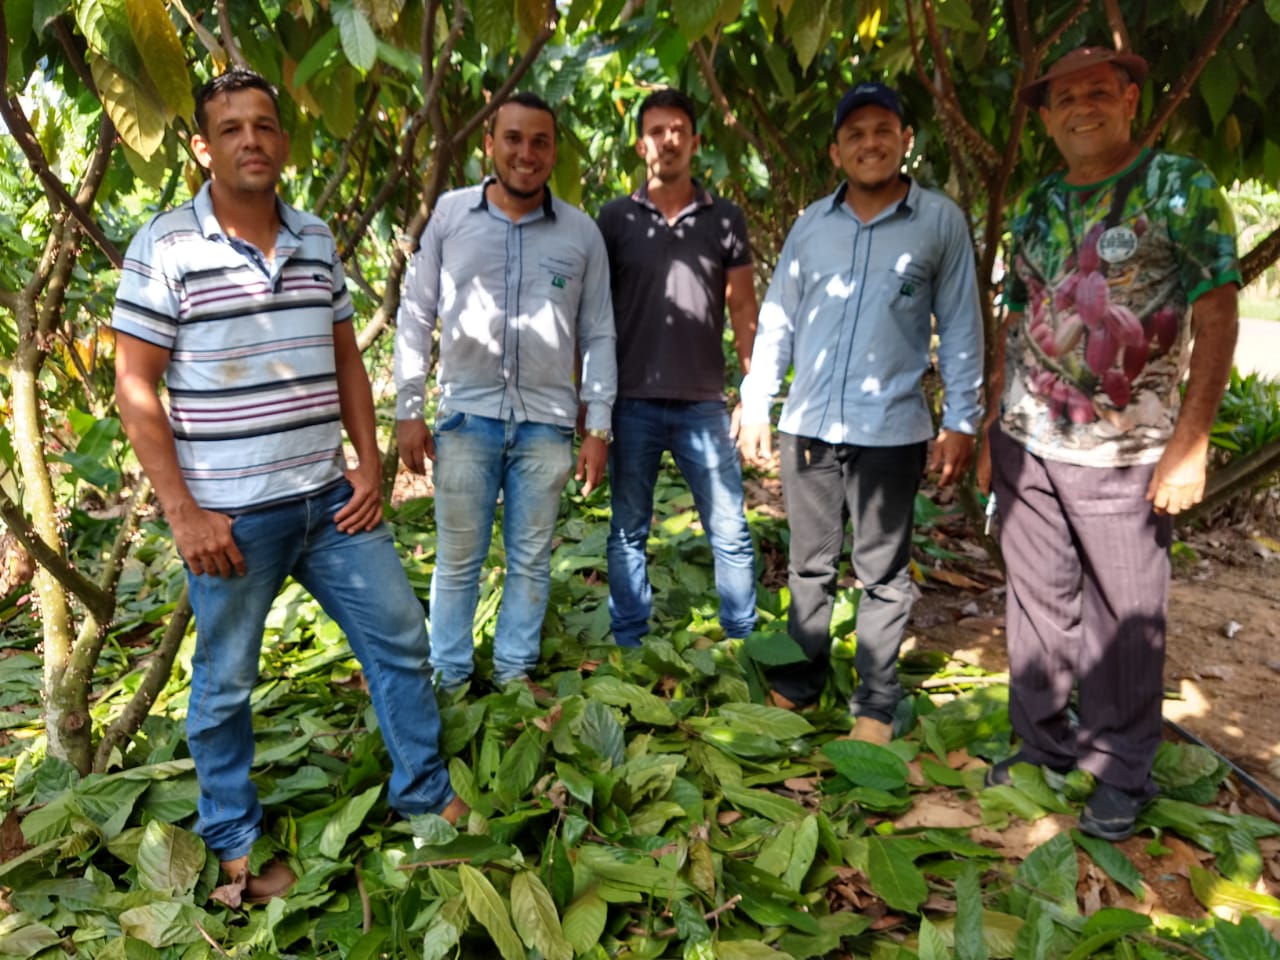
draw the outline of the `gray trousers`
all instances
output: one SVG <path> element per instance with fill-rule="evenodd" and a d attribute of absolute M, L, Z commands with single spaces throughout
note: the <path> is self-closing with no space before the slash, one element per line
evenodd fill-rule
<path fill-rule="evenodd" d="M 1131 794 L 1151 790 L 1150 768 L 1161 737 L 1164 649 L 1170 570 L 1171 522 L 1167 516 L 1157 516 L 1144 498 L 1154 465 L 1119 468 L 1082 467 L 1037 457 L 993 427 L 990 440 L 1002 546 L 1007 570 L 1007 637 L 1010 667 L 1010 717 L 1023 749 L 1033 761 L 1061 768 L 1076 766 Z M 1067 714 L 1073 686 L 1078 690 L 1078 728 L 1073 729 Z"/>
<path fill-rule="evenodd" d="M 855 574 L 864 585 L 857 609 L 855 667 L 859 681 L 851 706 L 854 713 L 890 722 L 902 692 L 897 673 L 897 659 L 913 600 L 909 562 L 915 498 L 926 459 L 926 443 L 887 447 L 836 445 L 783 433 L 779 434 L 783 493 L 790 531 L 788 632 L 808 657 L 807 662 L 771 668 L 768 679 L 775 690 L 803 707 L 819 698 L 830 668 L 830 626 L 839 565 L 844 547 L 846 522 L 852 519 L 853 539 L 851 562 Z"/>

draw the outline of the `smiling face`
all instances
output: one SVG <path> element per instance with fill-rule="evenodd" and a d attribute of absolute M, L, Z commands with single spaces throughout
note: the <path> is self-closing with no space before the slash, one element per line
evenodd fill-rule
<path fill-rule="evenodd" d="M 542 196 L 542 192 L 552 173 L 556 162 L 555 121 L 552 113 L 511 101 L 497 110 L 491 132 L 485 136 L 485 152 L 492 158 L 495 176 L 507 194 L 518 201 L 529 201 Z"/>
<path fill-rule="evenodd" d="M 906 127 L 895 113 L 878 105 L 869 104 L 858 108 L 849 114 L 836 132 L 835 142 L 830 146 L 830 157 L 835 167 L 843 172 L 852 188 L 859 191 L 876 192 L 897 183 L 903 161 L 910 148 L 913 134 L 910 127 Z"/>
<path fill-rule="evenodd" d="M 283 132 L 275 106 L 270 96 L 261 89 L 247 88 L 216 95 L 207 102 L 205 130 L 192 136 L 192 148 L 198 162 L 209 171 L 217 191 L 238 195 L 274 194 L 288 151 L 288 136 Z"/>
<path fill-rule="evenodd" d="M 1137 85 L 1122 80 L 1122 75 L 1111 64 L 1099 64 L 1052 81 L 1048 87 L 1040 115 L 1075 179 L 1085 183 L 1100 180 L 1124 167 L 1133 153 L 1130 132 L 1131 123 L 1136 113 L 1139 91 Z"/>
<path fill-rule="evenodd" d="M 665 183 L 677 182 L 689 176 L 693 154 L 699 145 L 699 136 L 693 132 L 692 124 L 687 114 L 679 107 L 654 106 L 645 110 L 641 118 L 641 128 L 636 145 L 637 153 L 645 160 L 649 178 Z"/>

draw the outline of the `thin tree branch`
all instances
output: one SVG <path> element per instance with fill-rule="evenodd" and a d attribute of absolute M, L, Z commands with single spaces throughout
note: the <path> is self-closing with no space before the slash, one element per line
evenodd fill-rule
<path fill-rule="evenodd" d="M 1244 286 L 1249 285 L 1267 269 L 1280 259 L 1280 228 L 1277 228 L 1257 244 L 1241 260 L 1241 270 Z"/>
<path fill-rule="evenodd" d="M 222 39 L 231 63 L 238 67 L 247 69 L 249 65 L 236 41 L 229 13 L 229 0 L 217 0 L 216 4 L 217 16 Z"/>
<path fill-rule="evenodd" d="M 1146 147 L 1153 145 L 1174 112 L 1189 93 L 1205 66 L 1215 53 L 1241 13 L 1248 4 L 1249 0 L 1232 0 L 1214 21 L 1198 52 L 1181 72 L 1179 78 L 1138 138 L 1139 142 Z"/>
<path fill-rule="evenodd" d="M 711 57 L 705 48 L 702 41 L 698 40 L 691 46 L 701 72 L 715 101 L 723 113 L 725 125 L 730 129 L 736 132 L 752 145 L 763 158 L 767 152 L 765 146 L 758 136 L 741 122 L 716 78 Z"/>
<path fill-rule="evenodd" d="M 172 667 L 192 616 L 188 588 L 185 584 L 168 622 L 160 643 L 156 646 L 148 663 L 146 673 L 136 692 L 122 711 L 103 733 L 95 754 L 94 767 L 95 772 L 104 772 L 109 763 L 111 754 L 116 747 L 128 739 L 139 729 L 171 675 Z"/>
<path fill-rule="evenodd" d="M 554 0 L 548 0 L 548 21 L 535 37 L 519 61 L 513 66 L 507 78 L 481 110 L 472 116 L 452 137 L 452 145 L 455 149 L 465 144 L 467 140 L 510 95 L 536 60 L 544 46 L 554 34 L 556 18 Z"/>
<path fill-rule="evenodd" d="M 380 83 L 372 85 L 363 110 L 354 130 L 344 143 L 333 171 L 322 189 L 321 195 L 314 205 L 314 213 L 321 215 L 339 186 L 349 167 L 350 157 L 355 145 L 371 127 L 375 111 L 374 106 L 380 91 Z"/>
<path fill-rule="evenodd" d="M 1117 0 L 1103 0 L 1103 4 L 1109 29 L 1111 34 L 1112 43 L 1115 49 L 1123 51 L 1131 51 L 1132 47 L 1127 26 Z"/>
<path fill-rule="evenodd" d="M 17 97 L 0 96 L 0 118 L 27 159 L 29 166 L 50 197 L 51 205 L 61 205 L 66 207 L 100 248 L 114 266 L 119 268 L 123 261 L 120 252 L 89 214 L 70 194 L 67 189 L 53 173 L 38 140 Z M 9 68 L 9 42 L 4 6 L 0 3 L 0 77 L 7 77 Z"/>
<path fill-rule="evenodd" d="M 912 42 L 912 58 L 918 77 L 933 97 L 935 105 L 940 108 L 937 117 L 945 136 L 961 144 L 984 180 L 989 180 L 1000 163 L 995 149 L 969 122 L 960 106 L 949 73 L 940 68 L 942 82 L 940 86 L 933 81 L 925 68 L 921 42 L 911 2 L 906 5 L 909 32 Z M 925 13 L 928 44 L 936 65 L 946 63 L 948 54 L 937 27 L 932 0 L 922 0 L 922 7 Z"/>
<path fill-rule="evenodd" d="M 57 550 L 49 546 L 34 529 L 19 506 L 10 499 L 7 493 L 0 491 L 0 517 L 33 559 L 79 600 L 91 614 L 102 622 L 108 621 L 114 612 L 115 598 L 106 593 L 95 583 L 68 563 Z"/>

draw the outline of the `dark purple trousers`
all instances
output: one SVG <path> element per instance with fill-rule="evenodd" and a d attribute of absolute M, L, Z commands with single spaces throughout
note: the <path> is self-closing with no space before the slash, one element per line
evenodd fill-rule
<path fill-rule="evenodd" d="M 1061 768 L 1074 765 L 1129 793 L 1151 791 L 1151 764 L 1161 737 L 1164 650 L 1170 571 L 1171 520 L 1155 514 L 1145 496 L 1154 465 L 1114 468 L 1083 467 L 1037 457 L 993 427 L 990 439 L 1002 547 L 1007 570 L 1007 637 L 1010 666 L 1010 717 L 1026 754 L 1035 762 Z M 1078 690 L 1078 727 L 1070 723 L 1068 708 L 1073 687 Z"/>

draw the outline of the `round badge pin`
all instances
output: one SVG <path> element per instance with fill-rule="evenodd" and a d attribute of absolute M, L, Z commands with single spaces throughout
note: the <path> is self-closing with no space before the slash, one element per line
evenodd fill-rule
<path fill-rule="evenodd" d="M 1127 226 L 1115 226 L 1102 233 L 1097 242 L 1097 252 L 1100 258 L 1110 263 L 1117 263 L 1129 259 L 1136 251 L 1138 244 L 1138 237 L 1134 230 Z"/>

